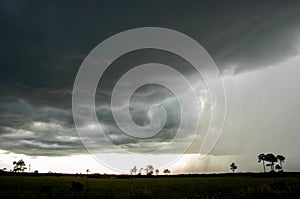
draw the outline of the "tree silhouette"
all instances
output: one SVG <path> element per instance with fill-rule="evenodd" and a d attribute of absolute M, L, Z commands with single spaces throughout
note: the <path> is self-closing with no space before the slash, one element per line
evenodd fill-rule
<path fill-rule="evenodd" d="M 278 164 L 276 164 L 275 169 L 278 169 L 276 170 L 282 171 L 282 167 Z"/>
<path fill-rule="evenodd" d="M 172 172 L 168 169 L 166 169 L 162 172 L 165 174 L 170 174 Z"/>
<path fill-rule="evenodd" d="M 86 171 L 87 174 L 87 176 L 90 171 L 88 168 Z"/>
<path fill-rule="evenodd" d="M 135 165 L 130 171 L 130 175 L 134 175 L 133 174 L 135 175 L 137 171 L 137 169 Z"/>
<path fill-rule="evenodd" d="M 258 155 L 258 163 L 262 162 L 263 163 L 263 167 L 265 173 L 266 172 L 265 163 L 265 159 L 266 155 L 263 153 L 262 153 Z"/>
<path fill-rule="evenodd" d="M 146 175 L 152 175 L 154 170 L 154 167 L 151 165 L 147 165 L 145 169 Z"/>
<path fill-rule="evenodd" d="M 278 155 L 276 156 L 279 161 L 281 169 L 282 172 L 283 170 L 282 163 L 284 162 L 286 158 L 282 155 Z"/>
<path fill-rule="evenodd" d="M 236 167 L 235 163 L 231 163 L 230 168 L 232 171 L 233 172 L 235 172 L 236 168 L 237 170 L 237 165 Z"/>
<path fill-rule="evenodd" d="M 141 175 L 143 170 L 143 168 L 140 168 L 138 175 Z"/>
<path fill-rule="evenodd" d="M 155 171 L 156 175 L 160 174 L 159 173 L 159 170 L 157 168 Z"/>
<path fill-rule="evenodd" d="M 265 157 L 265 161 L 270 162 L 270 163 L 265 166 L 270 166 L 271 170 L 271 172 L 274 172 L 274 163 L 278 161 L 277 157 L 273 154 L 271 153 L 267 154 Z"/>
<path fill-rule="evenodd" d="M 19 172 L 22 171 L 23 172 L 27 169 L 24 161 L 22 159 L 16 162 L 15 160 L 13 163 L 14 167 L 13 171 L 15 172 Z"/>

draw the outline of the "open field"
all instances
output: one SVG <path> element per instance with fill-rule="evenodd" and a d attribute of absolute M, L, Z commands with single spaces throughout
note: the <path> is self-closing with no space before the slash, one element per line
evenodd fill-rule
<path fill-rule="evenodd" d="M 50 176 L 40 174 L 36 175 L 17 175 L 13 176 L 9 175 L 0 176 L 0 198 L 251 198 L 255 197 L 264 198 L 298 198 L 300 191 L 300 178 L 298 175 L 294 176 L 289 175 L 270 177 L 271 176 L 247 175 L 217 175 L 195 176 L 156 176 L 148 178 L 144 177 L 136 178 L 128 176 L 86 176 L 64 175 Z"/>

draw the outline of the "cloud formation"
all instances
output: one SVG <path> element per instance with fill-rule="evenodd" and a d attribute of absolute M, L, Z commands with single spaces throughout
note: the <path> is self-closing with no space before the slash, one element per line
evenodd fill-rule
<path fill-rule="evenodd" d="M 81 153 L 85 151 L 76 132 L 72 116 L 71 106 L 72 88 L 76 73 L 85 57 L 96 45 L 110 36 L 125 30 L 138 27 L 153 26 L 170 28 L 187 34 L 202 44 L 217 64 L 222 74 L 238 75 L 278 65 L 299 53 L 300 9 L 300 3 L 296 1 L 248 2 L 227 1 L 223 2 L 205 1 L 184 3 L 175 1 L 153 2 L 144 3 L 140 2 L 126 3 L 121 1 L 117 3 L 103 3 L 92 1 L 81 2 L 75 1 L 70 4 L 58 1 L 35 2 L 9 1 L 1 1 L 0 6 L 1 15 L 0 19 L 1 33 L 0 61 L 2 69 L 0 75 L 0 125 L 1 149 L 29 155 L 43 155 L 48 156 Z M 113 121 L 110 108 L 110 99 L 112 88 L 121 75 L 136 65 L 153 62 L 169 65 L 188 77 L 201 80 L 185 60 L 170 53 L 149 49 L 144 51 L 137 51 L 126 54 L 115 61 L 105 73 L 105 77 L 100 80 L 104 89 L 97 92 L 96 101 L 96 107 L 99 120 L 104 124 L 106 134 L 115 145 L 128 149 L 145 147 L 145 143 L 140 140 L 134 139 L 123 134 Z M 162 132 L 151 140 L 147 140 L 150 149 L 171 140 L 176 132 L 179 120 L 178 104 L 170 92 L 152 85 L 140 89 L 132 98 L 131 114 L 133 119 L 137 124 L 142 125 L 149 123 L 147 112 L 153 103 L 162 102 L 168 111 L 168 120 Z M 93 146 L 102 146 L 103 151 L 107 152 L 107 147 L 102 145 L 102 138 L 96 130 L 92 130 L 93 124 L 86 124 L 81 127 L 90 129 L 90 135 L 97 139 L 97 143 L 91 140 Z M 201 88 L 205 102 L 207 93 Z"/>

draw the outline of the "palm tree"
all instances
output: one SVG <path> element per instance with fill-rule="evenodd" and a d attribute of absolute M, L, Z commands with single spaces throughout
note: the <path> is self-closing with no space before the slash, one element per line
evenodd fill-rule
<path fill-rule="evenodd" d="M 265 157 L 265 161 L 267 161 L 271 163 L 266 165 L 268 166 L 272 167 L 271 168 L 272 173 L 274 170 L 274 163 L 278 161 L 277 157 L 273 154 L 271 153 L 267 154 Z"/>
<path fill-rule="evenodd" d="M 232 172 L 235 172 L 236 168 L 237 170 L 237 165 L 236 167 L 235 163 L 232 163 L 230 166 L 230 170 L 231 168 Z"/>
<path fill-rule="evenodd" d="M 266 172 L 265 165 L 265 159 L 266 155 L 263 153 L 262 153 L 258 155 L 258 162 L 259 164 L 262 160 L 264 172 Z"/>
<path fill-rule="evenodd" d="M 282 155 L 278 155 L 276 156 L 280 163 L 281 171 L 283 171 L 282 163 L 284 162 L 286 158 Z"/>
<path fill-rule="evenodd" d="M 282 167 L 278 164 L 276 164 L 275 169 L 278 169 L 276 170 L 282 171 Z"/>

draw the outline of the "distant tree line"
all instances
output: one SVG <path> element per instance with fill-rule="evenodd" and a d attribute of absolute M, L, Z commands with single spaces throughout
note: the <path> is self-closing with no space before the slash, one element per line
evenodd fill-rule
<path fill-rule="evenodd" d="M 135 165 L 130 171 L 130 175 L 142 175 L 143 170 L 144 171 L 146 175 L 153 175 L 154 171 L 156 173 L 154 174 L 159 175 L 159 171 L 160 173 L 159 169 L 155 169 L 155 171 L 154 168 L 152 165 L 148 165 L 144 168 L 140 168 L 139 171 Z M 163 172 L 165 174 L 169 174 L 172 172 L 168 169 L 164 169 Z"/>
<path fill-rule="evenodd" d="M 262 163 L 263 167 L 263 171 L 266 172 L 266 167 L 270 167 L 270 172 L 275 172 L 275 170 L 278 170 L 278 172 L 283 172 L 283 164 L 286 160 L 285 156 L 281 155 L 275 155 L 272 153 L 268 153 L 266 154 L 262 153 L 258 155 L 258 163 Z M 130 171 L 130 175 L 142 175 L 143 172 L 146 175 L 153 175 L 155 171 L 156 176 L 157 174 L 158 176 L 160 172 L 159 169 L 154 169 L 153 165 L 148 165 L 144 168 L 142 168 L 138 169 L 135 165 Z M 14 161 L 13 164 L 13 172 L 24 172 L 27 168 L 25 162 L 21 159 L 18 161 Z M 230 165 L 230 169 L 233 173 L 238 168 L 236 164 L 233 161 Z M 172 172 L 168 169 L 164 169 L 162 173 L 165 174 L 169 174 Z M 88 168 L 85 173 L 88 175 L 90 171 Z M 6 171 L 6 167 L 0 170 L 3 171 L 1 172 Z M 34 173 L 38 173 L 37 169 L 36 171 L 35 169 Z"/>

